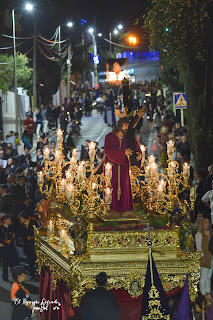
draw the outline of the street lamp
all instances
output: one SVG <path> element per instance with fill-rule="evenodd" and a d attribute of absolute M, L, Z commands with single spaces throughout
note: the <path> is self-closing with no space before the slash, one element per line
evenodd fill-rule
<path fill-rule="evenodd" d="M 122 30 L 123 29 L 123 25 L 121 24 L 119 24 L 118 27 L 119 30 Z"/>
<path fill-rule="evenodd" d="M 26 3 L 25 8 L 27 11 L 32 11 L 33 9 L 33 5 L 30 3 Z"/>
<path fill-rule="evenodd" d="M 73 25 L 73 23 L 71 21 L 67 23 L 67 27 L 71 28 Z"/>
<path fill-rule="evenodd" d="M 16 130 L 20 135 L 21 133 L 21 125 L 19 128 L 19 118 L 20 118 L 18 114 L 18 106 L 17 87 L 17 74 L 16 55 L 16 38 L 15 40 L 16 35 L 15 18 L 15 10 L 17 8 L 15 8 L 13 9 L 12 10 L 12 20 L 13 38 L 13 45 L 14 63 L 14 97 L 15 109 L 15 113 L 16 123 L 15 121 Z M 25 6 L 25 10 L 30 11 L 34 10 L 33 9 L 33 5 L 29 3 L 28 2 Z"/>
<path fill-rule="evenodd" d="M 115 35 L 117 35 L 119 31 L 117 29 L 113 29 L 115 30 L 113 31 Z"/>
<path fill-rule="evenodd" d="M 88 31 L 90 34 L 93 34 L 94 30 L 93 28 L 89 28 Z"/>
<path fill-rule="evenodd" d="M 98 70 L 97 72 L 98 67 L 98 63 L 97 46 L 96 39 L 94 30 L 93 28 L 89 28 L 88 31 L 91 34 L 93 42 L 93 59 L 95 72 L 93 73 L 95 73 L 94 82 L 95 86 L 98 82 Z"/>
<path fill-rule="evenodd" d="M 101 37 L 102 37 L 102 33 L 98 33 L 98 36 Z"/>

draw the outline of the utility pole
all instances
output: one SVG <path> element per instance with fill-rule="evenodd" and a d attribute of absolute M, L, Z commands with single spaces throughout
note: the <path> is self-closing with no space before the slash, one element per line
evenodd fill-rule
<path fill-rule="evenodd" d="M 85 43 L 84 38 L 84 34 L 82 34 L 82 43 L 83 57 L 83 63 L 84 65 L 85 56 L 84 47 Z M 85 73 L 84 66 L 83 67 L 83 83 L 85 86 L 85 79 L 86 81 L 85 77 Z"/>
<path fill-rule="evenodd" d="M 98 58 L 97 53 L 97 46 L 95 34 L 92 35 L 93 39 L 93 47 L 94 61 L 95 77 L 95 86 L 98 82 L 98 70 L 97 72 L 98 66 L 97 61 L 96 59 Z"/>
<path fill-rule="evenodd" d="M 109 35 L 110 47 L 110 52 L 112 52 L 112 42 L 111 44 L 112 37 L 112 33 L 110 31 Z"/>
<path fill-rule="evenodd" d="M 71 63 L 72 57 L 71 46 L 71 42 L 68 47 L 68 52 L 67 67 L 67 97 L 69 101 L 70 99 L 70 85 L 71 75 L 71 71 L 72 61 Z"/>
<path fill-rule="evenodd" d="M 60 74 L 60 78 L 59 93 L 59 103 L 61 107 L 62 105 L 62 96 L 61 81 L 61 26 L 58 27 L 58 31 L 59 47 L 59 64 Z"/>
<path fill-rule="evenodd" d="M 37 25 L 35 21 L 34 24 L 34 31 L 33 48 L 33 106 L 34 112 L 37 105 L 37 72 L 36 68 L 37 64 L 36 58 L 37 60 L 36 53 L 36 41 Z"/>
<path fill-rule="evenodd" d="M 17 75 L 16 68 L 17 70 L 16 61 L 16 41 L 15 24 L 15 9 L 13 9 L 12 12 L 12 17 L 13 35 L 13 45 L 14 63 L 14 97 L 15 115 L 15 129 L 20 135 L 18 121 L 19 116 L 18 109 L 18 103 L 17 86 Z"/>

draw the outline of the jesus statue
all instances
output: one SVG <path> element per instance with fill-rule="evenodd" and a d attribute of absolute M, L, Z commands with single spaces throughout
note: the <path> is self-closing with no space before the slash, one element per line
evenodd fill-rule
<path fill-rule="evenodd" d="M 105 140 L 105 163 L 112 163 L 112 178 L 111 182 L 112 188 L 112 197 L 111 210 L 118 213 L 125 212 L 133 210 L 133 200 L 130 179 L 129 173 L 130 167 L 129 162 L 129 158 L 133 153 L 132 149 L 128 145 L 128 141 L 126 137 L 128 130 L 129 125 L 129 121 L 126 117 L 118 120 L 117 125 L 114 131 L 106 135 Z M 135 148 L 137 152 L 137 161 L 141 160 L 141 151 L 139 146 L 136 140 L 132 142 L 135 143 Z"/>

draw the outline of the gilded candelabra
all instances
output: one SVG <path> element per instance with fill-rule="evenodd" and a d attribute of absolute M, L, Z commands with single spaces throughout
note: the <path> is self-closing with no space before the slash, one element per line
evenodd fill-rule
<path fill-rule="evenodd" d="M 112 165 L 108 163 L 105 167 L 105 174 L 96 174 L 95 161 L 95 143 L 91 142 L 89 146 L 89 162 L 79 162 L 77 156 L 77 149 L 72 150 L 72 156 L 69 161 L 65 161 L 63 153 L 63 132 L 60 128 L 57 132 L 58 148 L 53 151 L 52 157 L 50 157 L 50 149 L 47 147 L 44 151 L 44 170 L 38 173 L 38 183 L 40 192 L 46 196 L 49 200 L 54 201 L 58 204 L 59 208 L 65 205 L 70 208 L 71 214 L 75 216 L 79 214 L 89 219 L 93 219 L 96 213 L 102 215 L 106 214 L 111 202 L 111 196 L 112 190 L 111 185 Z"/>
<path fill-rule="evenodd" d="M 152 155 L 148 157 L 148 160 L 145 159 L 145 153 L 146 149 L 143 145 L 141 146 L 142 158 L 140 170 L 132 168 L 130 172 L 133 196 L 138 195 L 141 199 L 141 200 L 145 205 L 147 212 L 151 212 L 163 214 L 173 211 L 176 202 L 183 212 L 188 208 L 189 210 L 193 210 L 196 196 L 195 188 L 189 186 L 190 166 L 188 163 L 184 163 L 181 170 L 178 162 L 173 160 L 174 148 L 174 142 L 171 140 L 167 142 L 167 155 L 168 159 L 167 164 L 166 173 L 158 173 L 158 167 L 155 161 L 155 157 Z M 179 195 L 188 189 L 190 189 L 190 201 L 186 201 L 182 202 Z"/>

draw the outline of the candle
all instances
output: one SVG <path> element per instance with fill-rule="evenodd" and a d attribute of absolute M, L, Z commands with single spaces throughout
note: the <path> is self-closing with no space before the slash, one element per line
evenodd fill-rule
<path fill-rule="evenodd" d="M 154 161 L 151 165 L 151 174 L 153 174 L 154 175 L 157 171 L 157 165 Z"/>
<path fill-rule="evenodd" d="M 159 200 L 162 200 L 163 196 L 164 186 L 161 184 L 159 184 L 158 189 L 159 196 Z"/>
<path fill-rule="evenodd" d="M 149 164 L 151 164 L 155 161 L 155 157 L 152 155 L 148 157 L 149 161 Z"/>
<path fill-rule="evenodd" d="M 108 204 L 110 202 L 111 204 L 112 198 L 111 199 L 112 194 L 112 190 L 110 188 L 106 188 L 105 191 L 105 200 Z"/>
<path fill-rule="evenodd" d="M 66 188 L 66 193 L 68 198 L 72 198 L 74 195 L 74 186 L 72 184 L 68 184 Z"/>
<path fill-rule="evenodd" d="M 95 155 L 95 148 L 96 146 L 94 142 L 91 142 L 89 145 L 89 153 L 90 157 L 94 157 Z"/>
<path fill-rule="evenodd" d="M 66 231 L 65 230 L 61 230 L 61 235 L 60 233 L 61 237 L 61 241 L 65 241 L 66 237 Z"/>
<path fill-rule="evenodd" d="M 188 163 L 184 163 L 183 166 L 183 176 L 185 177 L 189 177 L 190 173 L 190 165 Z"/>
<path fill-rule="evenodd" d="M 66 180 L 64 179 L 62 179 L 60 184 L 61 186 L 61 191 L 64 191 L 66 186 Z"/>
<path fill-rule="evenodd" d="M 64 132 L 60 129 L 58 129 L 57 133 L 58 141 L 62 141 L 63 133 Z"/>
<path fill-rule="evenodd" d="M 142 153 L 142 157 L 145 158 L 146 147 L 143 145 L 141 145 L 140 148 Z"/>
<path fill-rule="evenodd" d="M 50 233 L 53 233 L 54 227 L 53 222 L 51 219 L 49 222 L 49 229 Z"/>
<path fill-rule="evenodd" d="M 69 181 L 71 179 L 72 175 L 70 171 L 68 169 L 66 172 L 66 179 Z"/>
<path fill-rule="evenodd" d="M 58 162 L 60 161 L 61 155 L 60 151 L 58 150 L 56 150 L 55 153 L 55 161 Z"/>
<path fill-rule="evenodd" d="M 45 160 L 49 160 L 49 155 L 50 151 L 48 147 L 44 149 L 44 158 Z"/>
<path fill-rule="evenodd" d="M 43 182 L 43 172 L 41 171 L 39 172 L 38 173 L 38 182 L 41 183 Z"/>
<path fill-rule="evenodd" d="M 112 173 L 112 164 L 108 163 L 105 165 L 105 176 L 107 177 L 111 177 Z"/>
<path fill-rule="evenodd" d="M 81 178 L 82 180 L 84 176 L 84 162 L 82 162 L 84 161 L 80 162 L 78 167 L 77 170 L 77 177 L 80 182 Z"/>
<path fill-rule="evenodd" d="M 167 143 L 167 153 L 172 153 L 173 152 L 174 142 L 175 141 L 169 140 Z"/>

